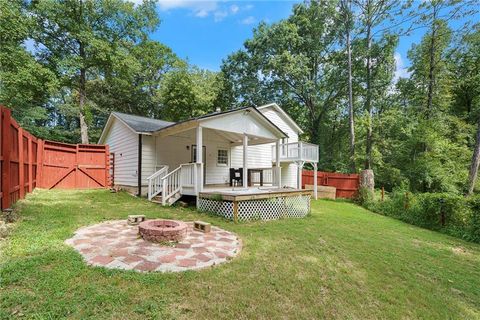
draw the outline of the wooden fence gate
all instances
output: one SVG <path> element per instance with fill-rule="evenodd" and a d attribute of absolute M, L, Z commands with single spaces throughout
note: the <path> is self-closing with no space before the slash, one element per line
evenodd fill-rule
<path fill-rule="evenodd" d="M 336 198 L 354 198 L 357 194 L 359 187 L 359 174 L 348 174 L 327 172 L 323 172 L 319 171 L 317 174 L 317 181 L 318 185 L 329 186 L 336 187 Z M 305 185 L 314 185 L 314 172 L 310 170 L 303 170 L 302 175 L 302 188 L 305 188 Z"/>
<path fill-rule="evenodd" d="M 104 145 L 86 145 L 80 144 L 76 145 L 49 141 L 43 141 L 41 144 L 41 158 L 39 170 L 39 182 L 38 187 L 49 189 L 55 188 L 70 189 L 105 188 L 109 186 L 110 157 L 108 146 Z"/>

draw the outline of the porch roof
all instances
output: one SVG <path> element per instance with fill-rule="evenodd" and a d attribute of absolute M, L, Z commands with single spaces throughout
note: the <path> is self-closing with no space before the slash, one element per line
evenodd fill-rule
<path fill-rule="evenodd" d="M 239 138 L 244 134 L 255 137 L 261 138 L 262 143 L 269 141 L 273 141 L 282 138 L 288 138 L 288 135 L 266 117 L 255 107 L 246 107 L 220 112 L 216 112 L 205 115 L 180 122 L 171 125 L 160 129 L 152 134 L 162 136 L 167 136 L 192 129 L 199 126 L 205 128 L 217 131 L 221 135 L 232 142 L 238 142 Z"/>

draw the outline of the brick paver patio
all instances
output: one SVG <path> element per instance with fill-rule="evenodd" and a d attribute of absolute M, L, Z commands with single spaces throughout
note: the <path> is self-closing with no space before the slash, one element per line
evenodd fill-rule
<path fill-rule="evenodd" d="M 73 237 L 65 241 L 82 255 L 88 264 L 114 269 L 133 270 L 145 272 L 153 271 L 168 272 L 175 272 L 203 268 L 226 262 L 238 254 L 241 249 L 241 241 L 236 235 L 220 228 L 212 226 L 210 234 L 193 230 L 193 222 L 188 222 L 188 233 L 186 238 L 179 243 L 169 246 L 149 242 L 142 239 L 138 234 L 138 226 L 130 226 L 123 220 L 106 222 L 78 229 Z"/>

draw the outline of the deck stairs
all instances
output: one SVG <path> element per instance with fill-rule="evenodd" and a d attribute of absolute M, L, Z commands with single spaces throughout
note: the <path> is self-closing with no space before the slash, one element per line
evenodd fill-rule
<path fill-rule="evenodd" d="M 173 204 L 185 194 L 188 195 L 195 195 L 195 179 L 197 171 L 197 164 L 193 163 L 189 163 L 187 164 L 182 164 L 172 171 L 169 171 L 169 167 L 165 165 L 160 166 L 160 169 L 147 178 L 148 184 L 148 200 L 165 206 L 169 206 Z"/>

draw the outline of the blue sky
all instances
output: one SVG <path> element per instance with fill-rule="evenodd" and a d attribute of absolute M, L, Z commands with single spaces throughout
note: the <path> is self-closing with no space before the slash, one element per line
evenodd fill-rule
<path fill-rule="evenodd" d="M 301 1 L 297 0 L 230 1 L 226 0 L 197 1 L 187 0 L 160 0 L 158 6 L 159 14 L 162 21 L 160 27 L 151 37 L 171 47 L 177 55 L 200 67 L 215 71 L 219 70 L 222 60 L 231 53 L 241 48 L 245 40 L 252 36 L 253 29 L 261 20 L 270 23 L 287 17 L 291 14 L 292 6 Z M 409 37 L 402 37 L 396 55 L 398 76 L 406 76 L 409 63 L 406 55 L 413 41 L 418 41 L 423 33 L 419 31 Z"/>
<path fill-rule="evenodd" d="M 219 70 L 222 59 L 242 47 L 244 41 L 252 36 L 253 29 L 260 21 L 273 22 L 286 17 L 291 13 L 292 6 L 296 1 L 196 1 L 174 0 L 164 0 L 159 2 L 159 14 L 162 21 L 158 31 L 153 34 L 152 38 L 161 42 L 172 48 L 176 54 L 183 58 L 187 58 L 192 63 L 200 67 L 212 70 Z"/>

